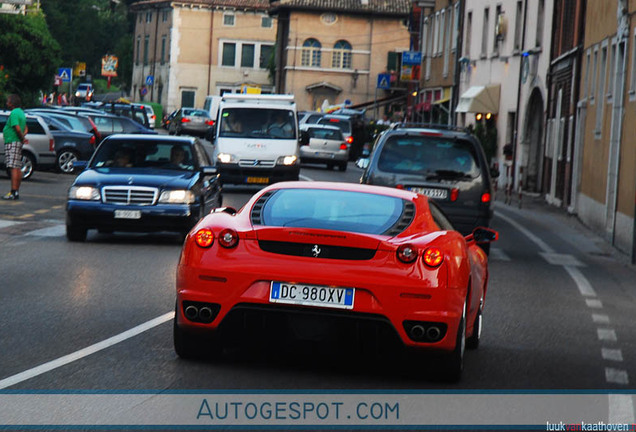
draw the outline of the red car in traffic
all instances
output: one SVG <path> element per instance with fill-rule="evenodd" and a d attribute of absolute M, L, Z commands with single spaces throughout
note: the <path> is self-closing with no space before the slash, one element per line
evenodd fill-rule
<path fill-rule="evenodd" d="M 266 334 L 285 337 L 315 338 L 328 333 L 336 333 L 344 337 L 361 336 L 350 329 L 360 323 L 377 328 L 372 338 L 381 333 L 397 340 L 404 347 L 417 353 L 432 351 L 443 354 L 445 378 L 459 380 L 463 368 L 464 348 L 478 347 L 488 279 L 487 256 L 477 243 L 496 241 L 497 232 L 481 227 L 465 237 L 455 230 L 436 204 L 423 195 L 393 188 L 346 183 L 316 182 L 283 182 L 261 189 L 242 209 L 220 208 L 203 218 L 186 237 L 178 265 L 176 285 L 177 295 L 173 345 L 178 355 L 186 358 L 195 357 L 204 351 L 218 352 L 228 340 L 254 341 Z"/>

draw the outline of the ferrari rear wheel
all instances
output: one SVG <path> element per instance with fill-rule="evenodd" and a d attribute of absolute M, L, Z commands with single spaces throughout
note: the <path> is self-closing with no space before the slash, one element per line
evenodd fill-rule
<path fill-rule="evenodd" d="M 466 324 L 466 303 L 464 306 L 462 317 L 460 321 L 457 333 L 455 349 L 447 356 L 444 366 L 442 365 L 445 379 L 450 382 L 458 382 L 461 378 L 463 370 L 463 363 L 466 344 L 465 332 Z"/>
<path fill-rule="evenodd" d="M 466 348 L 471 349 L 477 349 L 479 346 L 482 328 L 483 322 L 481 307 L 480 307 L 475 318 L 473 326 L 473 332 L 471 336 L 466 340 Z"/>
<path fill-rule="evenodd" d="M 222 346 L 216 335 L 209 335 L 197 334 L 183 329 L 177 325 L 176 312 L 173 327 L 173 342 L 175 351 L 178 356 L 185 359 L 216 358 L 220 356 L 222 352 Z"/>

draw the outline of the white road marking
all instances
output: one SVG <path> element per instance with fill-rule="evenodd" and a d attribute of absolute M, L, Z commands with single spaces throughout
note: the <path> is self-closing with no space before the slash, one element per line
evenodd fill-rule
<path fill-rule="evenodd" d="M 610 321 L 609 316 L 601 314 L 592 314 L 592 318 L 595 323 L 602 324 L 608 324 Z"/>
<path fill-rule="evenodd" d="M 603 329 L 599 328 L 598 330 L 597 328 L 597 335 L 599 340 L 606 341 L 610 341 L 614 342 L 617 341 L 617 336 L 615 330 L 611 329 Z"/>
<path fill-rule="evenodd" d="M 64 224 L 59 224 L 61 225 L 57 225 L 28 232 L 24 235 L 34 236 L 47 237 L 57 237 L 64 236 L 66 233 Z"/>
<path fill-rule="evenodd" d="M 514 227 L 521 232 L 538 246 L 543 252 L 550 253 L 556 253 L 553 249 L 542 240 L 527 229 L 516 221 L 500 213 L 496 213 L 496 216 L 502 219 Z"/>
<path fill-rule="evenodd" d="M 515 220 L 498 212 L 495 215 L 510 224 L 538 246 L 541 250 L 540 255 L 550 263 L 563 266 L 575 283 L 580 293 L 584 296 L 587 307 L 595 309 L 602 309 L 604 304 L 596 297 L 596 293 L 592 286 L 578 268 L 583 265 L 577 259 L 570 255 L 557 254 L 550 246 Z M 610 395 L 609 403 L 610 413 L 614 413 L 613 417 L 623 420 L 621 423 L 634 424 L 634 413 L 631 395 L 623 398 L 614 398 Z M 625 384 L 629 383 L 627 371 L 611 368 L 605 368 L 606 381 L 610 383 Z M 617 341 L 615 330 L 609 329 L 597 329 L 599 340 Z M 609 350 L 603 349 L 602 355 L 605 360 L 622 361 L 622 352 L 618 350 Z M 592 317 L 595 323 L 609 324 L 609 316 L 600 314 L 593 314 Z"/>
<path fill-rule="evenodd" d="M 613 368 L 605 368 L 606 381 L 610 383 L 625 385 L 629 384 L 628 376 L 626 371 Z M 632 418 L 628 423 L 633 423 L 633 416 Z M 610 412 L 612 408 L 610 405 Z M 633 413 L 632 411 L 632 417 Z M 631 404 L 631 399 L 630 402 Z"/>
<path fill-rule="evenodd" d="M 608 394 L 609 402 L 609 413 L 608 420 L 610 424 L 626 424 L 630 425 L 634 424 L 634 409 L 631 395 L 615 394 Z"/>
<path fill-rule="evenodd" d="M 51 361 L 17 374 L 4 379 L 0 380 L 0 389 L 4 389 L 55 369 L 90 355 L 133 337 L 153 328 L 174 318 L 174 310 L 137 326 L 124 332 L 75 352 Z"/>
<path fill-rule="evenodd" d="M 604 306 L 603 305 L 601 301 L 597 299 L 587 299 L 585 300 L 586 304 L 589 308 L 600 309 Z"/>
<path fill-rule="evenodd" d="M 580 293 L 584 296 L 589 297 L 596 297 L 596 293 L 592 286 L 582 273 L 577 267 L 567 265 L 563 267 L 568 273 L 574 281 L 578 288 Z"/>
<path fill-rule="evenodd" d="M 585 265 L 582 263 L 573 256 L 568 254 L 548 253 L 540 252 L 540 255 L 551 265 L 568 266 L 581 267 Z"/>
<path fill-rule="evenodd" d="M 18 224 L 23 224 L 24 222 L 13 221 L 11 220 L 6 220 L 0 219 L 0 229 L 4 228 Z"/>
<path fill-rule="evenodd" d="M 623 360 L 622 352 L 620 349 L 616 349 L 602 348 L 602 355 L 603 359 L 611 361 L 622 362 Z"/>

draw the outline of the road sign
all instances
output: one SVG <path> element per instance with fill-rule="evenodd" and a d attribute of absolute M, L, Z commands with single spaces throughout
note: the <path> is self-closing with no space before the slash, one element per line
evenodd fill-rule
<path fill-rule="evenodd" d="M 75 77 L 85 77 L 86 75 L 86 63 L 84 62 L 75 62 L 75 64 L 73 72 Z"/>
<path fill-rule="evenodd" d="M 378 74 L 377 83 L 377 88 L 380 89 L 389 90 L 390 88 L 390 78 L 391 78 L 390 74 Z"/>
<path fill-rule="evenodd" d="M 58 70 L 58 74 L 62 81 L 63 82 L 69 82 L 71 81 L 72 73 L 72 68 L 59 68 Z"/>
<path fill-rule="evenodd" d="M 421 65 L 422 59 L 422 54 L 421 52 L 413 51 L 404 51 L 402 54 L 402 64 L 405 65 Z"/>
<path fill-rule="evenodd" d="M 154 83 L 154 76 L 152 75 L 148 75 L 145 81 L 146 85 L 152 86 Z"/>

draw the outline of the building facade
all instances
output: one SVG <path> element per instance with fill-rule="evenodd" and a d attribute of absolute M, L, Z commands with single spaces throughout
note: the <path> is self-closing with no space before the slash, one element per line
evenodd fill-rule
<path fill-rule="evenodd" d="M 276 66 L 276 88 L 278 92 L 294 94 L 299 108 L 305 110 L 317 110 L 330 106 L 347 103 L 355 106 L 386 97 L 389 93 L 378 89 L 378 75 L 389 72 L 389 53 L 400 53 L 410 49 L 410 39 L 408 20 L 411 9 L 411 0 L 343 0 L 336 2 L 328 0 L 281 0 L 271 2 L 270 13 L 278 19 Z"/>
<path fill-rule="evenodd" d="M 574 210 L 582 221 L 603 235 L 619 249 L 631 254 L 633 262 L 636 256 L 636 231 L 634 225 L 636 186 L 636 145 L 633 127 L 636 122 L 636 20 L 632 17 L 636 9 L 636 0 L 588 0 L 586 7 L 585 31 L 582 72 L 579 91 L 577 141 L 581 144 L 580 169 L 576 181 L 579 185 Z"/>
<path fill-rule="evenodd" d="M 205 0 L 183 1 L 147 0 L 132 4 L 131 10 L 136 14 L 136 21 L 133 48 L 132 98 L 136 101 L 149 101 L 161 103 L 167 112 L 185 106 L 202 107 L 206 96 L 257 89 L 264 93 L 272 93 L 274 88 L 270 70 L 273 61 L 276 32 L 276 20 L 267 14 L 269 2 L 265 0 Z"/>
<path fill-rule="evenodd" d="M 461 74 L 460 83 L 460 97 L 456 110 L 458 117 L 457 123 L 464 126 L 473 125 L 490 117 L 485 126 L 495 131 L 496 139 L 493 160 L 500 168 L 499 185 L 512 190 L 523 189 L 535 191 L 540 187 L 541 170 L 544 147 L 544 130 L 547 95 L 547 74 L 550 58 L 550 46 L 553 11 L 553 0 L 474 0 L 465 2 L 463 18 L 463 40 L 462 55 L 459 60 Z"/>
<path fill-rule="evenodd" d="M 542 173 L 542 188 L 549 203 L 574 209 L 579 179 L 578 173 L 580 168 L 580 144 L 575 139 L 577 128 L 577 102 L 580 96 L 579 90 L 585 26 L 585 0 L 555 0 L 554 22 L 552 34 L 551 61 L 548 73 L 548 86 L 549 86 L 545 144 L 545 153 L 531 156 L 543 158 L 543 163 L 537 174 Z M 539 182 L 535 182 L 534 186 L 539 186 Z"/>
<path fill-rule="evenodd" d="M 442 124 L 451 124 L 455 121 L 453 100 L 457 101 L 457 94 L 459 89 L 458 46 L 461 46 L 462 1 L 458 0 L 414 0 L 414 7 L 420 9 L 419 31 L 419 49 L 422 53 L 422 64 L 415 119 L 419 122 Z"/>

